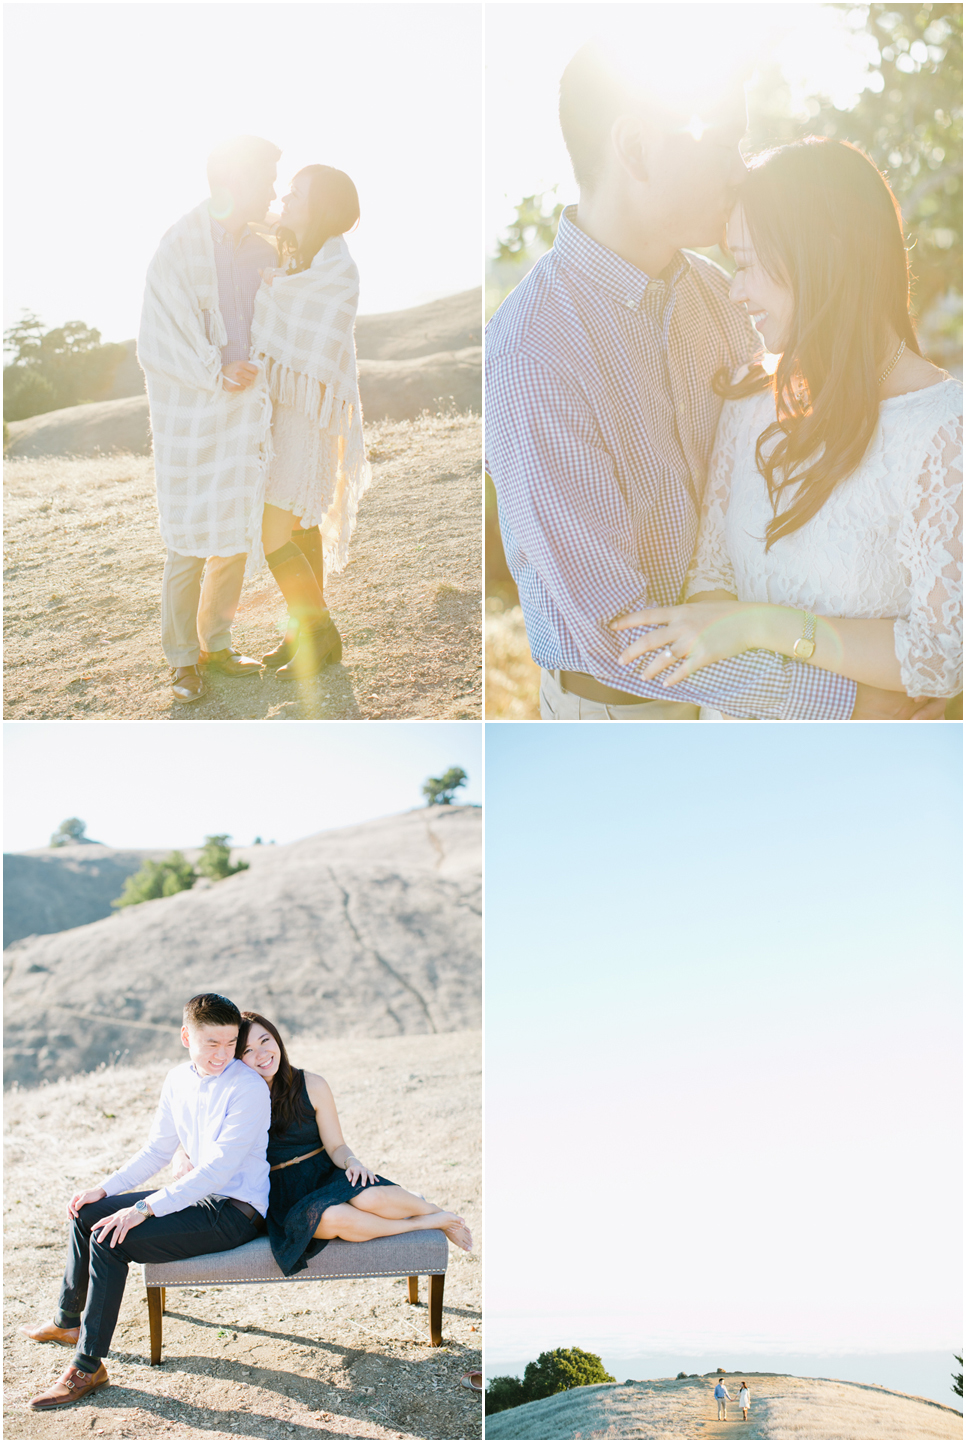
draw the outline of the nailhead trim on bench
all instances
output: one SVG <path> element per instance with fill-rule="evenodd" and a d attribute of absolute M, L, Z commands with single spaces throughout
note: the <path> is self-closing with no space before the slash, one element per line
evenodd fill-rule
<path fill-rule="evenodd" d="M 145 1286 L 173 1287 L 184 1286 L 228 1286 L 251 1283 L 265 1283 L 325 1282 L 332 1279 L 382 1277 L 404 1277 L 408 1275 L 398 1269 L 384 1271 L 307 1274 L 302 1273 L 288 1277 L 265 1276 L 250 1278 L 224 1278 L 212 1277 L 171 1280 L 167 1278 L 154 1282 L 148 1282 L 145 1274 Z M 418 1276 L 445 1276 L 446 1268 L 427 1268 L 419 1266 Z"/>

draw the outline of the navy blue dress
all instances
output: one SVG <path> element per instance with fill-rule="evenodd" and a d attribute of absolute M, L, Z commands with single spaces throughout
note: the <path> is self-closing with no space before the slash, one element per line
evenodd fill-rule
<path fill-rule="evenodd" d="M 392 1186 L 391 1181 L 380 1176 L 375 1184 L 362 1185 L 350 1183 L 344 1170 L 334 1165 L 326 1152 L 322 1151 L 304 1161 L 271 1173 L 267 1230 L 274 1258 L 283 1273 L 288 1277 L 306 1268 L 308 1260 L 324 1248 L 328 1240 L 313 1238 L 323 1212 L 330 1206 L 345 1203 L 373 1186 Z M 306 1117 L 281 1134 L 269 1133 L 267 1156 L 270 1168 L 323 1146 L 314 1111 L 301 1071 L 301 1095 Z"/>

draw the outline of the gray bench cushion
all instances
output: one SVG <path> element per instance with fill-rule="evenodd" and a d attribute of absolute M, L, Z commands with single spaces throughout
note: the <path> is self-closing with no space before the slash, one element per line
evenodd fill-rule
<path fill-rule="evenodd" d="M 439 1230 L 422 1230 L 357 1243 L 334 1239 L 308 1263 L 308 1268 L 286 1279 L 273 1259 L 268 1238 L 263 1236 L 234 1249 L 165 1263 L 147 1263 L 143 1265 L 145 1287 L 196 1286 L 272 1282 L 299 1282 L 339 1278 L 388 1276 L 403 1277 L 446 1273 L 448 1258 L 448 1239 Z"/>

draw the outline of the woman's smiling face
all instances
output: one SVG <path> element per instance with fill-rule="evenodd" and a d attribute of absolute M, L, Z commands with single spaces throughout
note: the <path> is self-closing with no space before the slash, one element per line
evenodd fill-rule
<path fill-rule="evenodd" d="M 280 1061 L 280 1050 L 277 1042 L 270 1032 L 259 1024 L 251 1023 L 246 1043 L 241 1059 L 246 1065 L 260 1074 L 269 1085 L 277 1071 Z"/>
<path fill-rule="evenodd" d="M 730 299 L 748 313 L 769 352 L 779 355 L 787 345 L 793 313 L 793 296 L 789 287 L 775 280 L 764 267 L 757 255 L 740 202 L 732 211 L 727 228 L 728 247 L 738 266 L 730 288 Z"/>

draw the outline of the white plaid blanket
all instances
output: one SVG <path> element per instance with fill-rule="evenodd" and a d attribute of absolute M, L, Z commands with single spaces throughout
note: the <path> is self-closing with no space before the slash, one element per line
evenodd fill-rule
<path fill-rule="evenodd" d="M 337 471 L 329 517 L 318 520 L 323 477 L 308 475 L 298 477 L 294 511 L 305 524 L 320 524 L 326 549 L 326 570 L 339 570 L 344 564 L 360 501 L 371 480 L 371 469 L 366 459 L 354 340 L 354 325 L 359 293 L 359 274 L 342 235 L 328 239 L 305 272 L 276 276 L 271 287 L 262 286 L 256 298 L 252 332 L 252 359 L 264 367 L 272 401 L 292 408 L 316 424 L 324 435 L 337 440 Z M 319 468 L 329 464 L 332 447 L 318 446 Z"/>
<path fill-rule="evenodd" d="M 247 391 L 230 395 L 221 385 L 221 350 L 227 338 L 218 303 L 218 289 L 207 201 L 180 219 L 165 235 L 149 267 L 137 347 L 138 358 L 147 378 L 161 534 L 167 547 L 180 554 L 201 557 L 249 554 L 249 572 L 264 563 L 260 535 L 266 473 L 271 454 L 271 404 L 264 375 Z"/>

